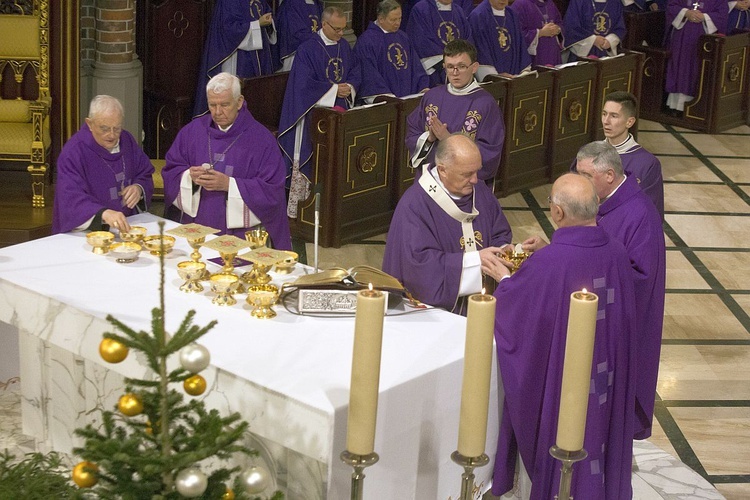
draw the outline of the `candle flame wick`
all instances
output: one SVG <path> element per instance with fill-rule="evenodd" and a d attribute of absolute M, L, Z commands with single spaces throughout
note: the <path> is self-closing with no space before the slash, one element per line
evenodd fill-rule
<path fill-rule="evenodd" d="M 583 287 L 582 292 L 584 295 L 587 294 L 587 290 L 588 289 L 584 288 Z"/>
<path fill-rule="evenodd" d="M 373 286 L 372 283 L 369 283 L 369 291 L 372 291 L 373 290 Z"/>
<path fill-rule="evenodd" d="M 481 293 L 483 296 L 486 292 L 486 289 L 483 287 L 481 291 Z"/>

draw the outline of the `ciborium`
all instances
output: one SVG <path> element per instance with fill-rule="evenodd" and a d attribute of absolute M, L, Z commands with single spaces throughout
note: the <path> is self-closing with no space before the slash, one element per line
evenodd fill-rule
<path fill-rule="evenodd" d="M 143 246 L 149 251 L 151 255 L 160 256 L 165 255 L 171 252 L 176 241 L 174 237 L 167 235 L 151 235 L 143 238 Z"/>
<path fill-rule="evenodd" d="M 275 311 L 270 307 L 277 302 L 279 295 L 279 291 L 277 286 L 270 284 L 263 284 L 259 285 L 252 285 L 247 288 L 247 295 L 246 302 L 253 307 L 251 314 L 254 317 L 261 319 L 268 319 L 276 316 Z"/>
<path fill-rule="evenodd" d="M 108 231 L 94 231 L 86 235 L 87 243 L 92 246 L 92 252 L 98 255 L 102 255 L 107 253 L 110 245 L 114 239 L 114 234 Z"/>
<path fill-rule="evenodd" d="M 268 237 L 268 233 L 265 229 L 259 228 L 255 228 L 245 232 L 245 237 L 251 249 L 254 249 L 266 246 Z"/>
<path fill-rule="evenodd" d="M 241 276 L 242 281 L 249 285 L 261 285 L 269 283 L 272 279 L 268 273 L 274 265 L 284 261 L 289 256 L 287 252 L 283 251 L 260 247 L 240 256 L 240 258 L 253 262 L 253 268 Z"/>
<path fill-rule="evenodd" d="M 126 241 L 112 244 L 109 248 L 110 255 L 114 257 L 118 263 L 131 263 L 136 261 L 142 248 L 140 244 L 130 241 L 131 242 Z"/>
<path fill-rule="evenodd" d="M 234 274 L 234 266 L 233 262 L 238 252 L 248 247 L 249 246 L 248 242 L 244 241 L 237 237 L 232 235 L 222 235 L 203 244 L 206 247 L 218 252 L 224 264 L 219 274 Z"/>
<path fill-rule="evenodd" d="M 294 267 L 298 262 L 298 255 L 296 252 L 288 251 L 284 251 L 288 256 L 282 261 L 277 263 L 276 266 L 275 271 L 280 274 L 288 274 L 292 272 Z"/>
<path fill-rule="evenodd" d="M 523 262 L 528 258 L 530 254 L 524 251 L 521 243 L 515 245 L 513 248 L 509 249 L 505 257 L 512 265 L 511 274 L 517 271 Z"/>
<path fill-rule="evenodd" d="M 202 256 L 198 249 L 205 244 L 206 236 L 220 232 L 220 230 L 194 223 L 190 223 L 165 231 L 174 236 L 185 237 L 193 251 L 190 256 L 191 260 L 196 263 L 200 263 Z M 199 279 L 206 280 L 210 274 L 204 267 L 202 275 Z"/>
<path fill-rule="evenodd" d="M 142 226 L 131 226 L 129 231 L 125 232 L 120 231 L 120 239 L 126 242 L 131 242 L 140 243 L 147 234 L 147 229 Z"/>
<path fill-rule="evenodd" d="M 239 284 L 239 279 L 237 275 L 230 273 L 217 273 L 210 276 L 211 289 L 217 295 L 212 299 L 212 303 L 221 306 L 230 306 L 236 304 L 236 299 L 232 296 Z"/>
<path fill-rule="evenodd" d="M 177 268 L 178 274 L 185 282 L 180 286 L 180 290 L 187 293 L 195 293 L 203 291 L 204 289 L 200 282 L 201 279 L 206 271 L 206 264 L 203 262 L 195 262 L 191 260 L 178 263 Z"/>

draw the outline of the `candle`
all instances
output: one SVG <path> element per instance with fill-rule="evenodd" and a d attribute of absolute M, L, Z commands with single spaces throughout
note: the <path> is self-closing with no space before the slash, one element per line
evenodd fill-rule
<path fill-rule="evenodd" d="M 478 457 L 484 454 L 485 448 L 490 386 L 496 300 L 492 295 L 476 294 L 469 297 L 468 306 L 462 392 L 458 444 L 458 452 L 465 457 Z"/>
<path fill-rule="evenodd" d="M 368 455 L 374 452 L 374 443 L 379 387 L 382 338 L 385 304 L 385 295 L 380 291 L 372 289 L 370 284 L 370 289 L 358 292 L 356 309 L 354 343 L 353 351 L 347 433 L 347 450 L 354 455 Z"/>
<path fill-rule="evenodd" d="M 571 293 L 571 295 L 562 381 L 556 444 L 559 448 L 571 452 L 581 450 L 583 446 L 590 385 L 592 360 L 597 316 L 598 298 L 596 294 L 584 291 Z"/>

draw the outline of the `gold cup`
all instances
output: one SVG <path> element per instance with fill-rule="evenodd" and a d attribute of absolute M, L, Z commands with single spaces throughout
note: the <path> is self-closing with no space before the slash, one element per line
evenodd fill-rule
<path fill-rule="evenodd" d="M 298 262 L 298 253 L 290 251 L 284 251 L 289 256 L 282 261 L 276 264 L 276 272 L 280 274 L 287 274 L 291 273 L 293 269 Z"/>
<path fill-rule="evenodd" d="M 117 243 L 113 243 L 109 248 L 109 253 L 115 258 L 117 263 L 131 263 L 137 260 L 140 252 L 142 248 L 140 244 L 133 242 L 121 242 Z"/>
<path fill-rule="evenodd" d="M 268 319 L 276 316 L 275 311 L 270 307 L 277 302 L 279 295 L 279 290 L 275 285 L 269 284 L 261 284 L 248 287 L 246 302 L 253 307 L 251 314 L 254 317 L 261 319 Z"/>
<path fill-rule="evenodd" d="M 180 286 L 180 290 L 187 293 L 194 293 L 203 291 L 204 289 L 200 282 L 200 281 L 205 271 L 206 265 L 204 262 L 185 261 L 177 264 L 177 270 L 180 277 L 186 281 Z"/>
<path fill-rule="evenodd" d="M 210 277 L 211 289 L 218 295 L 212 299 L 212 303 L 221 306 L 230 306 L 236 304 L 236 299 L 234 299 L 233 294 L 239 284 L 239 279 L 237 275 L 229 273 L 218 273 L 213 275 Z"/>
<path fill-rule="evenodd" d="M 508 253 L 507 258 L 513 265 L 511 272 L 512 273 L 516 272 L 524 261 L 529 257 L 529 254 L 525 252 L 517 252 L 513 251 Z"/>
<path fill-rule="evenodd" d="M 98 255 L 102 255 L 107 253 L 110 245 L 114 239 L 114 234 L 108 231 L 93 231 L 95 232 L 88 233 L 86 237 L 88 244 L 92 246 L 92 252 Z"/>
<path fill-rule="evenodd" d="M 171 252 L 175 243 L 175 239 L 173 236 L 165 235 L 154 235 L 150 236 L 143 237 L 143 245 L 151 254 L 156 256 L 165 255 Z"/>
<path fill-rule="evenodd" d="M 264 229 L 256 228 L 245 232 L 245 237 L 249 244 L 251 249 L 255 249 L 266 245 L 268 237 L 268 232 Z"/>
<path fill-rule="evenodd" d="M 241 280 L 249 285 L 264 285 L 270 283 L 272 279 L 268 273 L 273 266 L 270 264 L 262 264 L 255 262 L 251 270 L 242 274 Z"/>
<path fill-rule="evenodd" d="M 131 226 L 130 231 L 126 232 L 120 232 L 120 237 L 123 241 L 128 242 L 133 242 L 137 243 L 141 242 L 147 233 L 147 228 L 140 226 Z"/>

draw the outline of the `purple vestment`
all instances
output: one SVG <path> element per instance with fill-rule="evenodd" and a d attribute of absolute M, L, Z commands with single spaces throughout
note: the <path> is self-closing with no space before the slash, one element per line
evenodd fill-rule
<path fill-rule="evenodd" d="M 636 352 L 638 371 L 636 387 L 636 410 L 635 439 L 644 439 L 650 437 L 660 356 L 665 295 L 666 257 L 661 217 L 653 203 L 639 187 L 634 176 L 629 176 L 615 192 L 600 205 L 597 222 L 610 236 L 625 246 L 632 266 L 635 283 L 636 301 L 635 314 L 637 333 L 637 348 Z"/>
<path fill-rule="evenodd" d="M 402 8 L 402 26 L 406 26 L 409 18 L 412 7 L 420 0 L 401 0 Z M 474 8 L 474 4 L 473 0 L 454 0 L 453 4 L 460 6 L 464 13 L 468 16 Z"/>
<path fill-rule="evenodd" d="M 310 111 L 334 84 L 349 83 L 357 93 L 361 79 L 361 73 L 357 59 L 348 42 L 342 38 L 334 45 L 326 45 L 321 37 L 317 35 L 299 45 L 288 81 L 282 107 L 282 114 L 280 119 L 278 140 L 287 166 L 287 174 L 291 173 L 294 158 L 295 138 L 295 126 L 299 120 L 306 120 L 303 128 L 299 163 L 301 171 L 307 175 L 310 171 L 308 163 L 312 155 L 312 146 L 309 136 Z M 345 109 L 350 107 L 350 103 L 347 99 L 336 97 L 334 105 Z"/>
<path fill-rule="evenodd" d="M 280 60 L 294 54 L 301 43 L 316 36 L 321 27 L 322 6 L 319 0 L 313 0 L 311 4 L 304 0 L 284 0 L 278 8 L 276 22 L 279 34 L 278 48 Z"/>
<path fill-rule="evenodd" d="M 131 209 L 123 205 L 119 192 L 126 186 L 137 184 L 143 188 L 143 197 L 142 204 L 144 209 L 148 207 L 153 193 L 153 183 L 152 176 L 154 169 L 147 156 L 130 133 L 122 129 L 119 142 L 120 152 L 111 153 L 96 142 L 86 123 L 65 144 L 57 160 L 57 178 L 52 227 L 53 234 L 71 231 L 106 209 L 114 210 L 129 216 L 138 213 L 137 207 Z M 101 229 L 93 226 L 89 229 Z"/>
<path fill-rule="evenodd" d="M 181 212 L 173 204 L 180 194 L 180 185 L 183 174 L 189 167 L 213 162 L 214 168 L 235 180 L 244 203 L 259 219 L 268 232 L 274 248 L 291 251 L 291 237 L 285 208 L 284 165 L 276 141 L 267 128 L 254 119 L 244 102 L 235 121 L 227 132 L 223 132 L 215 126 L 210 114 L 195 118 L 181 129 L 166 155 L 166 164 L 162 172 L 167 212 L 170 218 L 182 223 L 194 222 L 218 229 L 223 233 L 232 234 L 244 239 L 244 233 L 249 227 L 227 228 L 227 192 L 202 190 L 199 207 L 195 219 Z"/>
<path fill-rule="evenodd" d="M 699 38 L 706 33 L 704 27 L 705 23 L 685 22 L 680 29 L 676 29 L 672 24 L 683 9 L 692 10 L 695 0 L 670 0 L 668 6 L 666 14 L 667 32 L 667 45 L 670 50 L 670 55 L 667 66 L 665 90 L 669 93 L 676 93 L 696 97 L 700 69 L 697 49 Z M 726 33 L 728 13 L 728 5 L 726 0 L 701 0 L 699 10 L 710 18 L 717 29 L 717 33 Z"/>
<path fill-rule="evenodd" d="M 563 33 L 566 47 L 569 47 L 593 35 L 605 37 L 610 34 L 615 34 L 622 41 L 625 37 L 625 29 L 622 2 L 618 0 L 607 0 L 601 3 L 590 0 L 571 0 L 564 17 Z M 593 45 L 588 55 L 603 57 L 610 55 L 605 51 Z"/>
<path fill-rule="evenodd" d="M 406 32 L 415 48 L 418 55 L 422 59 L 434 56 L 442 55 L 446 44 L 455 39 L 463 39 L 473 43 L 470 26 L 465 12 L 456 3 L 452 4 L 450 11 L 439 11 L 434 0 L 420 0 L 412 8 L 406 28 Z M 446 83 L 446 74 L 441 60 L 434 65 L 435 71 L 430 76 L 430 85 L 434 86 Z"/>
<path fill-rule="evenodd" d="M 635 362 L 634 290 L 625 249 L 597 226 L 560 227 L 552 236 L 551 244 L 532 254 L 513 276 L 500 282 L 494 294 L 497 299 L 495 336 L 499 368 L 505 393 L 492 488 L 493 494 L 500 495 L 513 488 L 517 451 L 532 481 L 531 500 L 553 499 L 559 488 L 560 463 L 548 453 L 556 438 L 571 293 L 585 289 L 598 295 L 598 309 L 584 441 L 588 457 L 575 465 L 570 492 L 574 498 L 603 500 L 632 499 L 631 483 Z"/>
<path fill-rule="evenodd" d="M 460 300 L 458 295 L 462 272 L 464 252 L 460 243 L 463 235 L 461 223 L 452 218 L 428 195 L 418 182 L 408 188 L 398 203 L 387 236 L 383 267 L 384 271 L 399 279 L 415 298 L 427 304 L 461 314 L 466 314 L 464 300 Z M 479 214 L 473 222 L 474 230 L 481 232 L 481 247 L 500 246 L 511 242 L 512 236 L 510 227 L 497 200 L 488 186 L 477 182 L 473 197 L 469 195 L 454 201 L 462 212 L 472 213 L 472 197 Z"/>
<path fill-rule="evenodd" d="M 431 89 L 423 96 L 419 105 L 407 118 L 406 144 L 410 152 L 410 156 L 414 156 L 418 138 L 427 130 L 427 116 L 437 116 L 447 127 L 450 133 L 463 132 L 472 137 L 479 148 L 482 158 L 482 168 L 478 173 L 479 180 L 491 182 L 497 172 L 502 154 L 505 134 L 503 118 L 496 100 L 486 91 L 480 88 L 466 95 L 455 95 L 450 93 L 446 84 Z M 434 154 L 435 148 L 433 144 L 425 162 L 434 163 Z"/>
<path fill-rule="evenodd" d="M 517 14 L 526 43 L 529 48 L 533 65 L 561 65 L 562 35 L 551 37 L 538 37 L 538 31 L 548 22 L 552 22 L 561 27 L 563 26 L 562 17 L 553 0 L 540 1 L 536 0 L 516 0 L 509 8 Z"/>
<path fill-rule="evenodd" d="M 250 51 L 239 49 L 249 30 L 252 22 L 257 21 L 265 14 L 272 12 L 265 0 L 218 0 L 214 9 L 204 51 L 196 89 L 194 116 L 207 112 L 206 85 L 211 78 L 222 71 L 222 64 L 234 54 L 237 53 L 236 76 L 244 78 L 271 74 L 274 70 L 268 31 L 271 27 L 261 27 L 262 49 Z"/>
<path fill-rule="evenodd" d="M 740 10 L 732 5 L 728 15 L 727 34 L 739 33 L 745 31 L 750 31 L 750 10 Z"/>
<path fill-rule="evenodd" d="M 505 16 L 495 16 L 488 0 L 484 0 L 480 5 L 476 7 L 469 17 L 472 35 L 475 42 L 478 54 L 478 60 L 480 64 L 493 66 L 498 73 L 507 73 L 516 75 L 531 64 L 531 58 L 528 52 L 528 48 L 523 36 L 518 18 L 512 10 L 505 8 Z"/>
<path fill-rule="evenodd" d="M 634 176 L 640 188 L 652 200 L 663 220 L 664 214 L 664 194 L 662 172 L 660 161 L 655 156 L 645 149 L 633 139 L 632 135 L 629 134 L 628 138 L 623 144 L 616 146 L 622 162 L 623 168 L 626 174 Z"/>
<path fill-rule="evenodd" d="M 414 94 L 429 87 L 429 79 L 425 72 L 418 56 L 406 33 L 400 30 L 392 33 L 385 33 L 376 23 L 371 22 L 368 28 L 357 40 L 354 50 L 361 67 L 363 77 L 359 93 L 361 98 L 390 93 L 398 97 Z"/>

